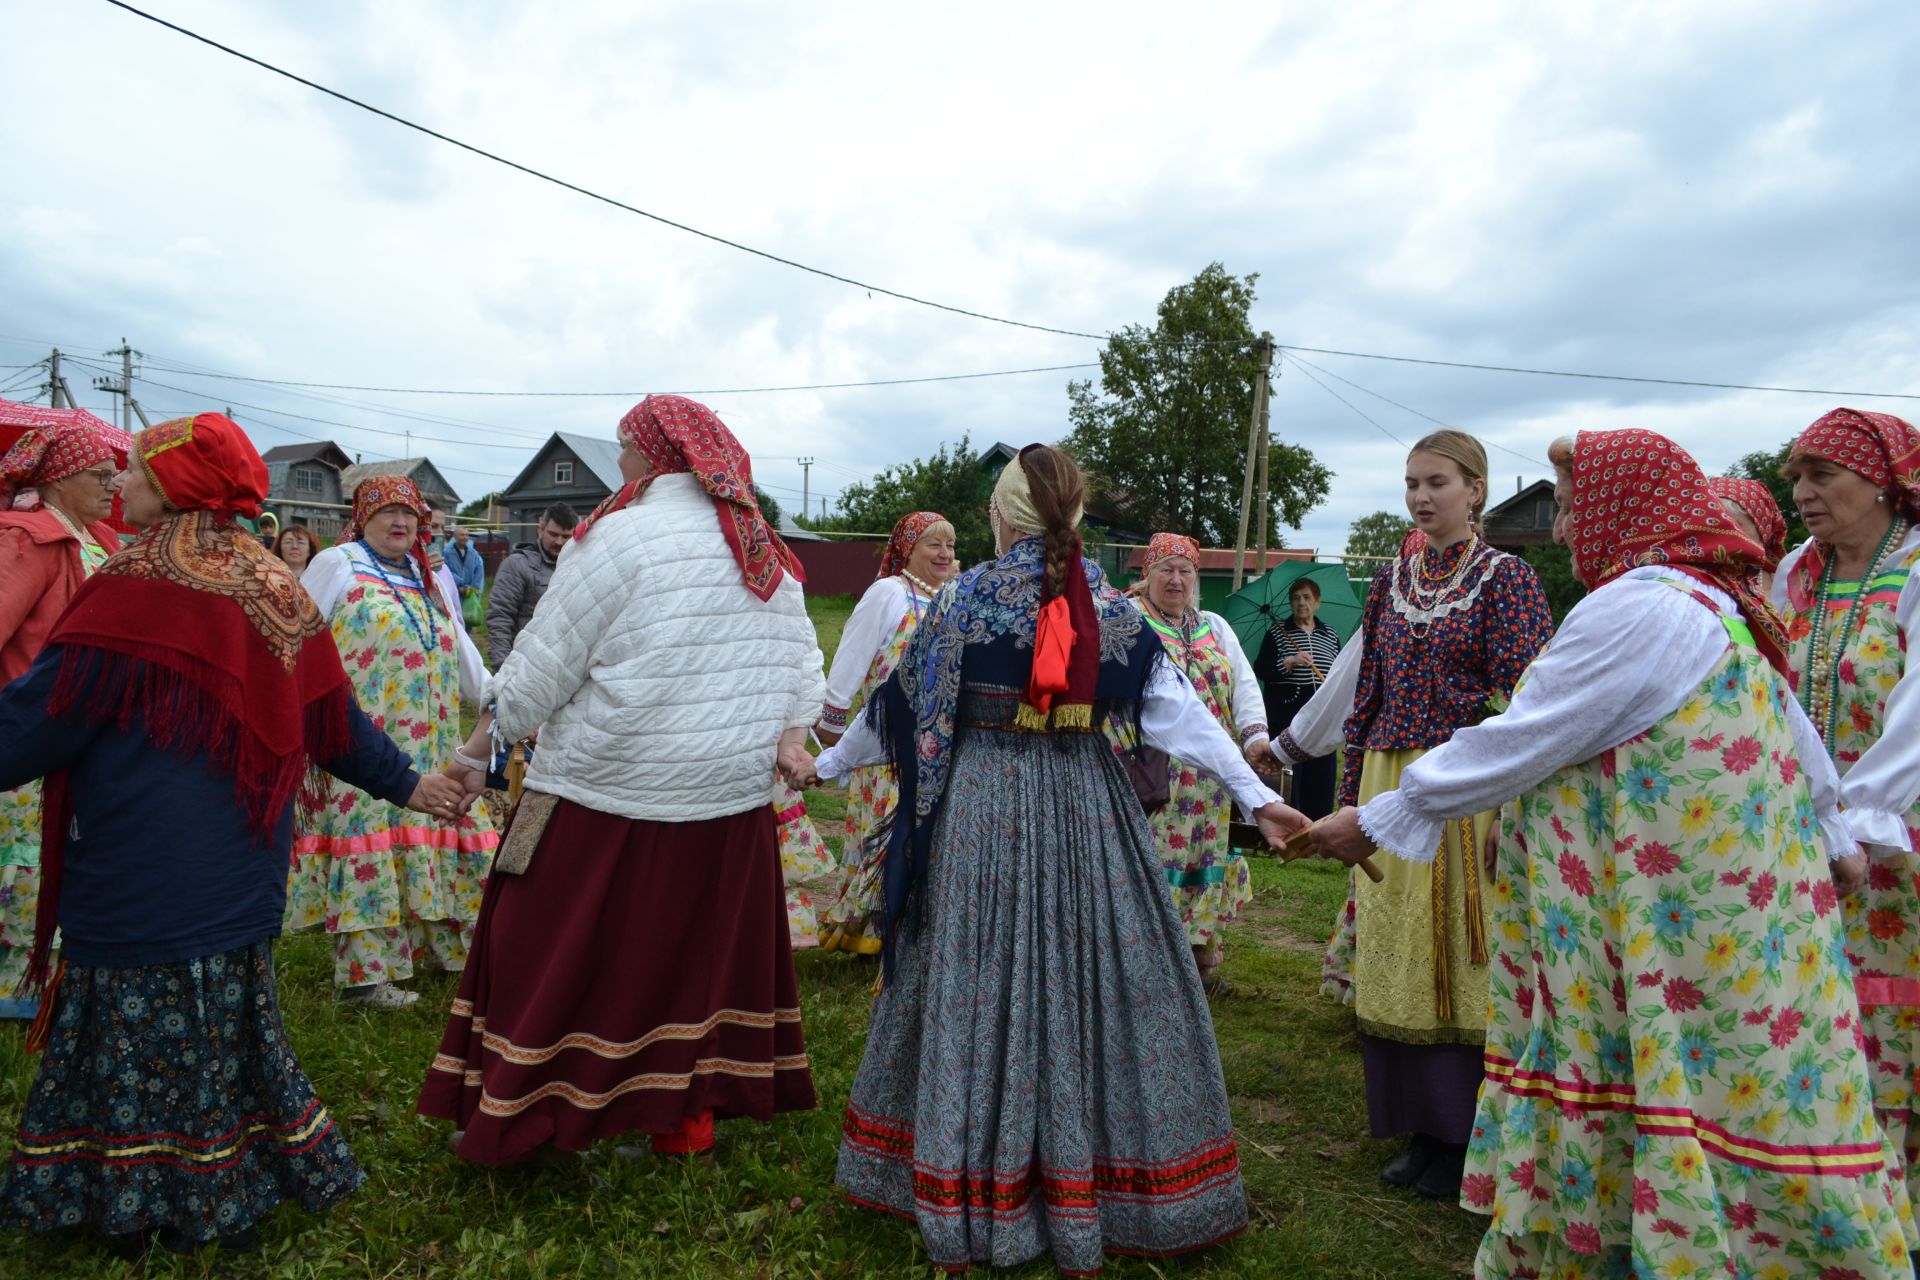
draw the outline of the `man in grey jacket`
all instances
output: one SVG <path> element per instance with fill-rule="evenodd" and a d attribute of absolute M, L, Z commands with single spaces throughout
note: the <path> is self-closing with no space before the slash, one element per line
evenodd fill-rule
<path fill-rule="evenodd" d="M 522 544 L 501 561 L 497 569 L 487 610 L 489 665 L 497 672 L 511 652 L 518 635 L 532 617 L 551 580 L 557 558 L 579 521 L 574 510 L 565 502 L 556 502 L 546 509 L 538 526 L 538 542 Z"/>

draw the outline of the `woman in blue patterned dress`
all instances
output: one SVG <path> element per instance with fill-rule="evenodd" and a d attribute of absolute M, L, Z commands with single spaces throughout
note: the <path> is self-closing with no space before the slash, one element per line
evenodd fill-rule
<path fill-rule="evenodd" d="M 1210 1015 L 1152 835 L 1125 772 L 1097 727 L 1109 713 L 1136 720 L 1146 741 L 1219 777 L 1274 841 L 1305 822 L 1261 784 L 1136 611 L 1079 552 L 1084 480 L 1065 454 L 1034 444 L 1002 471 L 990 508 L 1002 556 L 959 577 L 939 594 L 896 671 L 842 741 L 819 758 L 823 778 L 885 759 L 901 762 L 900 795 L 886 850 L 885 980 L 846 1113 L 837 1180 L 850 1200 L 914 1219 L 936 1267 L 1014 1266 L 1049 1250 L 1064 1273 L 1092 1274 L 1108 1252 L 1166 1256 L 1200 1249 L 1243 1229 L 1248 1215 Z"/>

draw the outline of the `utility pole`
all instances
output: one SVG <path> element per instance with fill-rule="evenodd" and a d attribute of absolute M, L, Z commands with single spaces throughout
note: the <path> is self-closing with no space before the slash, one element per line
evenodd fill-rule
<path fill-rule="evenodd" d="M 814 462 L 814 458 L 808 457 L 796 458 L 803 471 L 803 498 L 802 509 L 803 513 L 810 509 L 810 469 Z"/>
<path fill-rule="evenodd" d="M 61 408 L 61 387 L 60 354 L 58 347 L 54 347 L 51 351 L 49 380 L 50 406 L 54 408 Z"/>
<path fill-rule="evenodd" d="M 1263 332 L 1255 345 L 1258 366 L 1255 379 L 1243 482 L 1243 493 L 1236 547 L 1233 587 L 1236 591 L 1244 584 L 1245 560 L 1257 469 L 1264 473 L 1262 441 L 1266 424 L 1268 376 L 1274 354 L 1274 342 L 1271 333 Z M 1262 543 L 1265 538 L 1265 481 L 1262 477 Z"/>
<path fill-rule="evenodd" d="M 93 382 L 95 388 L 121 397 L 119 412 L 121 429 L 131 435 L 134 410 L 131 387 L 133 375 L 132 361 L 134 353 L 123 336 L 121 349 L 105 353 L 122 357 L 122 377 L 118 383 L 107 377 L 96 377 Z M 71 394 L 68 390 L 67 395 L 71 406 Z"/>
<path fill-rule="evenodd" d="M 1267 560 L 1270 504 L 1269 467 L 1271 438 L 1270 425 L 1270 383 L 1267 369 L 1263 369 L 1256 393 L 1259 416 L 1257 539 L 1256 576 L 1264 575 L 1268 570 Z"/>

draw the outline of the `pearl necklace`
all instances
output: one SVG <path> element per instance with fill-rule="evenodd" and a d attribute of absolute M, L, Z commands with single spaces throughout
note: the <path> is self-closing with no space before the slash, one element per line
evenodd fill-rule
<path fill-rule="evenodd" d="M 1471 569 L 1483 561 L 1485 548 L 1476 534 L 1470 534 L 1457 566 L 1442 582 L 1429 587 L 1425 581 L 1427 556 L 1432 543 L 1422 547 L 1411 562 L 1397 562 L 1390 580 L 1390 602 L 1397 613 L 1404 618 L 1414 638 L 1424 638 L 1436 620 L 1474 604 L 1485 575 L 1462 592 L 1461 585 Z"/>
<path fill-rule="evenodd" d="M 369 556 L 377 574 L 390 591 L 399 605 L 410 629 L 422 646 L 423 652 L 430 655 L 438 650 L 437 622 L 431 602 L 427 599 L 425 583 L 418 578 L 410 561 L 392 562 L 373 549 L 364 537 L 357 543 Z M 426 621 L 425 630 L 416 620 L 402 589 L 402 582 L 397 582 L 386 573 L 389 564 L 406 571 L 405 586 L 419 588 Z"/>
<path fill-rule="evenodd" d="M 1836 636 L 1827 623 L 1837 556 L 1830 551 L 1822 571 L 1816 600 L 1805 675 L 1809 683 L 1809 707 L 1831 757 L 1835 751 L 1839 700 L 1837 694 L 1840 667 L 1860 621 L 1870 587 L 1890 549 L 1905 539 L 1906 521 L 1895 518 L 1874 551 Z"/>

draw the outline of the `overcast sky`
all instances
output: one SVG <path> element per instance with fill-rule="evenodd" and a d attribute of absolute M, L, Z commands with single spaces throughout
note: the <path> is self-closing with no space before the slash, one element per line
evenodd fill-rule
<path fill-rule="evenodd" d="M 149 0 L 159 16 L 447 133 L 670 218 L 828 270 L 965 308 L 1079 331 L 1151 322 L 1161 296 L 1212 261 L 1261 276 L 1254 320 L 1283 343 L 1456 361 L 1889 393 L 1920 391 L 1920 179 L 1910 133 L 1920 115 L 1920 11 L 1908 0 L 1868 3 L 1032 5 L 338 3 L 318 5 Z M 9 109 L 0 115 L 0 367 L 38 359 L 50 343 L 92 358 L 126 337 L 154 363 L 313 383 L 508 390 L 696 390 L 914 377 L 1093 361 L 1099 344 L 947 315 L 797 272 L 582 198 L 380 120 L 95 0 L 0 0 Z M 1666 388 L 1307 356 L 1324 368 L 1491 443 L 1496 499 L 1543 472 L 1546 442 L 1571 429 L 1645 425 L 1674 435 L 1711 469 L 1786 440 L 1834 398 Z M 262 447 L 320 436 L 368 458 L 426 452 L 468 499 L 507 482 L 551 429 L 608 434 L 633 398 L 537 400 L 292 391 L 150 368 L 137 393 L 153 416 L 231 404 Z M 960 436 L 1021 443 L 1065 434 L 1064 373 L 917 386 L 705 397 L 743 439 L 777 499 L 798 506 L 801 454 L 814 456 L 813 498 Z M 1329 500 L 1288 541 L 1338 551 L 1354 517 L 1397 504 L 1404 449 L 1289 366 L 1275 391 L 1275 431 L 1315 449 L 1336 474 Z M 1332 381 L 1388 433 L 1410 442 L 1431 423 Z M 72 368 L 82 404 L 108 405 Z M 1911 418 L 1919 405 L 1854 399 Z"/>

